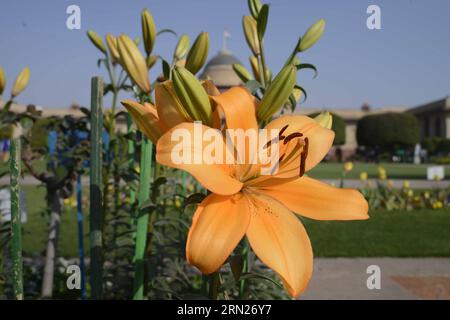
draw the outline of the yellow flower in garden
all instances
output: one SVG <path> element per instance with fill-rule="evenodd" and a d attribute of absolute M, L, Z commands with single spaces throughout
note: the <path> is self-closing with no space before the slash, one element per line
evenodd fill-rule
<path fill-rule="evenodd" d="M 390 190 L 391 189 L 394 187 L 394 184 L 392 180 L 388 180 L 387 182 L 387 186 Z"/>
<path fill-rule="evenodd" d="M 407 196 L 409 197 L 413 197 L 414 195 L 414 191 L 411 189 L 410 188 L 407 192 Z"/>
<path fill-rule="evenodd" d="M 187 240 L 186 253 L 188 262 L 196 266 L 205 274 L 211 274 L 219 269 L 245 235 L 252 249 L 261 261 L 278 273 L 291 296 L 296 297 L 305 290 L 312 274 L 313 266 L 313 253 L 309 238 L 302 224 L 295 213 L 308 218 L 319 220 L 359 220 L 368 218 L 368 205 L 362 194 L 356 190 L 332 187 L 324 183 L 305 176 L 304 173 L 315 167 L 325 156 L 331 147 L 334 139 L 333 131 L 322 127 L 315 121 L 307 116 L 291 115 L 278 118 L 267 125 L 266 129 L 279 130 L 278 141 L 265 144 L 265 148 L 279 152 L 280 157 L 276 159 L 278 170 L 272 175 L 261 175 L 261 164 L 253 164 L 248 161 L 241 163 L 235 160 L 232 164 L 179 162 L 173 160 L 173 152 L 180 141 L 173 141 L 172 136 L 175 132 L 188 132 L 192 140 L 189 148 L 182 151 L 192 157 L 201 154 L 209 147 L 204 145 L 198 146 L 194 143 L 196 134 L 213 131 L 220 137 L 215 141 L 214 153 L 223 151 L 227 144 L 222 132 L 203 125 L 199 128 L 198 124 L 184 122 L 167 131 L 157 142 L 157 161 L 162 164 L 187 171 L 211 192 L 199 205 L 195 212 Z M 254 98 L 245 88 L 235 87 L 217 96 L 210 97 L 216 108 L 224 114 L 227 129 L 259 130 L 255 114 L 257 103 Z M 243 157 L 251 157 L 246 148 Z"/>
<path fill-rule="evenodd" d="M 381 166 L 379 166 L 378 169 L 378 175 L 380 180 L 386 180 L 387 176 L 387 173 L 385 169 Z"/>
<path fill-rule="evenodd" d="M 434 181 L 438 182 L 442 180 L 440 176 L 436 175 L 434 177 Z"/>
<path fill-rule="evenodd" d="M 432 205 L 433 209 L 439 209 L 443 208 L 443 203 L 440 201 L 435 201 Z"/>
<path fill-rule="evenodd" d="M 427 199 L 431 198 L 430 197 L 430 193 L 429 192 L 425 192 L 424 194 L 424 198 Z"/>
<path fill-rule="evenodd" d="M 360 175 L 360 180 L 362 181 L 366 181 L 368 178 L 368 173 L 366 172 L 361 172 Z"/>
<path fill-rule="evenodd" d="M 345 162 L 344 164 L 344 168 L 345 172 L 349 172 L 352 171 L 353 167 L 353 163 L 351 162 Z"/>
<path fill-rule="evenodd" d="M 406 181 L 403 181 L 403 188 L 405 189 L 409 189 L 410 187 L 410 182 L 408 180 L 404 180 Z"/>

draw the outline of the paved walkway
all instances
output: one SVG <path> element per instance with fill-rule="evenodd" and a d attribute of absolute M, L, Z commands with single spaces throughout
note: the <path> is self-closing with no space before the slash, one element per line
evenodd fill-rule
<path fill-rule="evenodd" d="M 301 299 L 361 299 L 365 300 L 372 299 L 439 299 L 450 300 L 450 258 L 316 258 L 313 277 L 308 288 Z M 372 274 L 367 274 L 367 268 L 372 265 L 380 266 L 381 289 L 368 289 L 367 280 Z"/>
<path fill-rule="evenodd" d="M 423 180 L 394 179 L 388 180 L 393 183 L 393 187 L 398 189 L 403 187 L 404 180 L 408 180 L 412 189 L 418 189 L 447 188 L 450 184 L 450 180 L 435 181 Z M 344 187 L 351 188 L 361 188 L 368 184 L 375 186 L 378 180 L 372 179 L 367 180 L 363 182 L 364 181 L 353 179 L 355 180 L 344 180 Z M 340 184 L 340 180 L 334 179 L 324 179 L 323 181 L 337 186 Z"/>
<path fill-rule="evenodd" d="M 450 184 L 450 180 L 443 180 L 438 182 L 434 181 L 422 180 L 408 180 L 410 183 L 410 187 L 414 189 L 430 189 L 438 187 L 439 188 L 447 188 Z M 356 180 L 345 180 L 344 187 L 351 188 L 359 188 L 363 187 L 365 183 L 369 182 L 372 186 L 376 186 L 376 180 L 368 180 L 364 182 L 354 179 Z M 41 183 L 33 177 L 28 175 L 21 179 L 20 183 L 24 185 L 37 185 Z M 404 180 L 398 179 L 394 180 L 390 180 L 393 184 L 394 188 L 402 188 Z M 323 181 L 336 186 L 340 184 L 340 180 L 328 179 L 324 179 Z M 9 176 L 5 176 L 0 179 L 0 185 L 9 185 Z M 89 185 L 89 177 L 85 176 L 82 180 L 83 185 Z"/>

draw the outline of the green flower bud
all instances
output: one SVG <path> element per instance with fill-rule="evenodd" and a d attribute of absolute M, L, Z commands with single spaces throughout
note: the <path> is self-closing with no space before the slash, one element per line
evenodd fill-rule
<path fill-rule="evenodd" d="M 253 17 L 249 16 L 244 16 L 242 22 L 245 38 L 247 42 L 247 43 L 254 55 L 258 55 L 260 53 L 259 42 L 258 34 L 257 29 L 257 25 L 256 21 Z"/>
<path fill-rule="evenodd" d="M 15 80 L 11 94 L 12 97 L 16 97 L 19 94 L 25 89 L 28 84 L 30 77 L 30 69 L 26 66 L 20 73 Z"/>
<path fill-rule="evenodd" d="M 177 95 L 189 117 L 195 121 L 201 121 L 206 125 L 211 125 L 212 119 L 212 108 L 207 94 L 200 82 L 190 71 L 185 68 L 179 67 L 175 67 L 172 74 L 174 88 Z"/>
<path fill-rule="evenodd" d="M 150 69 L 154 66 L 158 59 L 158 57 L 154 55 L 149 55 L 146 60 L 147 68 Z"/>
<path fill-rule="evenodd" d="M 87 33 L 87 35 L 93 44 L 102 52 L 106 55 L 107 53 L 107 51 L 104 43 L 102 39 L 96 32 L 92 30 L 88 30 Z"/>
<path fill-rule="evenodd" d="M 257 19 L 262 6 L 260 0 L 248 0 L 248 4 L 249 10 L 254 19 Z"/>
<path fill-rule="evenodd" d="M 122 66 L 133 81 L 144 93 L 149 93 L 151 89 L 150 84 L 148 77 L 148 70 L 146 61 L 139 50 L 134 41 L 130 39 L 127 35 L 121 34 L 118 39 L 118 48 L 120 56 L 120 59 Z"/>
<path fill-rule="evenodd" d="M 189 36 L 185 35 L 183 35 L 180 37 L 175 50 L 174 57 L 175 59 L 179 60 L 185 57 L 189 49 L 190 44 L 190 40 Z"/>
<path fill-rule="evenodd" d="M 261 80 L 261 78 L 259 70 L 258 59 L 254 56 L 250 56 L 249 59 L 250 64 L 252 69 L 252 71 L 256 80 L 260 82 Z"/>
<path fill-rule="evenodd" d="M 265 93 L 261 101 L 260 105 L 258 109 L 258 117 L 261 121 L 265 121 L 270 119 L 276 112 L 278 112 L 287 101 L 292 93 L 296 83 L 296 67 L 291 64 L 289 64 L 282 69 L 272 82 Z"/>
<path fill-rule="evenodd" d="M 325 128 L 330 129 L 332 128 L 332 114 L 331 116 L 330 112 L 321 112 L 320 114 L 315 117 L 314 118 L 315 121 L 321 126 Z"/>
<path fill-rule="evenodd" d="M 144 45 L 147 55 L 150 55 L 154 46 L 155 41 L 157 33 L 155 24 L 152 16 L 148 10 L 144 9 L 141 14 L 142 30 Z"/>
<path fill-rule="evenodd" d="M 111 57 L 113 62 L 120 62 L 120 57 L 117 45 L 117 38 L 110 34 L 107 34 L 106 37 L 106 41 L 109 51 Z"/>
<path fill-rule="evenodd" d="M 233 64 L 233 68 L 235 72 L 238 76 L 244 83 L 252 79 L 254 79 L 253 78 L 250 73 L 243 65 L 239 64 Z"/>
<path fill-rule="evenodd" d="M 6 77 L 3 69 L 0 65 L 0 96 L 1 96 L 5 88 L 6 84 Z"/>
<path fill-rule="evenodd" d="M 320 19 L 311 26 L 305 33 L 299 42 L 298 46 L 297 47 L 297 51 L 301 52 L 306 50 L 313 46 L 322 36 L 325 28 L 325 21 L 322 19 Z"/>
<path fill-rule="evenodd" d="M 208 55 L 209 43 L 209 36 L 207 32 L 202 32 L 196 39 L 194 43 L 187 56 L 186 61 L 185 68 L 191 72 L 191 73 L 195 74 L 202 68 L 206 61 Z"/>

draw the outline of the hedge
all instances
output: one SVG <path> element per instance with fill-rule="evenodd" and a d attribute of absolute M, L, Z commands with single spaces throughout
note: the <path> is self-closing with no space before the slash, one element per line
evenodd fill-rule
<path fill-rule="evenodd" d="M 418 121 L 414 115 L 406 113 L 395 113 L 392 112 L 388 113 L 378 114 L 365 116 L 358 121 L 357 126 L 357 141 L 360 146 L 376 147 L 376 146 L 387 149 L 391 149 L 397 146 L 404 147 L 409 147 L 414 145 L 419 142 L 420 136 L 420 127 Z"/>

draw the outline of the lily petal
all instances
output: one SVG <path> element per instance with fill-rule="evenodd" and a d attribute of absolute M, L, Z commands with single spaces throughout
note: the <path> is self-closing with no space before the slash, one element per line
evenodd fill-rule
<path fill-rule="evenodd" d="M 316 121 L 309 117 L 301 115 L 286 115 L 272 121 L 267 125 L 266 129 L 278 129 L 280 130 L 287 126 L 283 134 L 285 136 L 298 132 L 303 134 L 303 138 L 308 138 L 308 155 L 305 164 L 305 170 L 307 171 L 319 164 L 329 151 L 332 145 L 334 138 L 334 132 L 319 125 Z M 289 178 L 298 175 L 299 161 L 300 154 L 290 159 L 289 163 L 283 170 L 283 176 L 279 175 L 280 178 Z"/>
<path fill-rule="evenodd" d="M 280 275 L 289 293 L 293 297 L 298 297 L 306 288 L 312 274 L 313 264 L 313 256 L 311 244 L 307 234 L 303 226 L 297 217 L 287 208 L 275 199 L 262 194 L 251 194 L 248 199 L 253 203 L 255 209 L 252 213 L 251 220 L 247 232 L 248 239 L 252 248 L 261 261 Z"/>
<path fill-rule="evenodd" d="M 215 106 L 221 109 L 225 116 L 226 124 L 228 129 L 241 129 L 245 130 L 250 129 L 257 130 L 258 126 L 255 113 L 257 102 L 256 98 L 252 96 L 248 90 L 242 87 L 234 87 L 220 94 L 221 95 L 210 96 L 211 100 L 215 103 Z"/>
<path fill-rule="evenodd" d="M 143 105 L 131 100 L 125 100 L 120 102 L 128 111 L 141 132 L 143 132 L 154 144 L 158 140 L 165 130 L 164 126 L 159 120 L 156 110 L 154 106 L 148 103 Z"/>
<path fill-rule="evenodd" d="M 194 215 L 192 225 L 189 231 L 186 247 L 186 255 L 189 263 L 196 266 L 205 274 L 209 274 L 214 272 L 219 269 L 233 250 L 244 236 L 250 221 L 250 217 L 249 204 L 246 197 L 240 193 L 233 196 L 223 196 L 212 194 L 206 197 L 199 206 Z"/>
<path fill-rule="evenodd" d="M 260 191 L 282 202 L 286 207 L 300 215 L 313 219 L 320 220 L 361 220 L 368 219 L 368 203 L 360 192 L 354 189 L 349 189 L 337 188 L 311 178 L 304 176 L 293 181 L 262 188 Z"/>
<path fill-rule="evenodd" d="M 234 178 L 234 167 L 225 163 L 233 163 L 235 160 L 226 161 L 226 158 L 229 153 L 220 131 L 208 127 L 197 123 L 189 123 L 185 122 L 176 126 L 165 133 L 158 141 L 156 158 L 159 163 L 167 166 L 184 170 L 191 174 L 206 188 L 214 193 L 225 195 L 231 195 L 240 191 L 243 185 L 243 183 Z M 217 132 L 217 135 L 208 142 L 203 139 L 206 130 L 210 133 Z M 220 161 L 215 161 L 212 157 L 219 157 Z M 218 154 L 222 151 L 222 157 Z"/>

